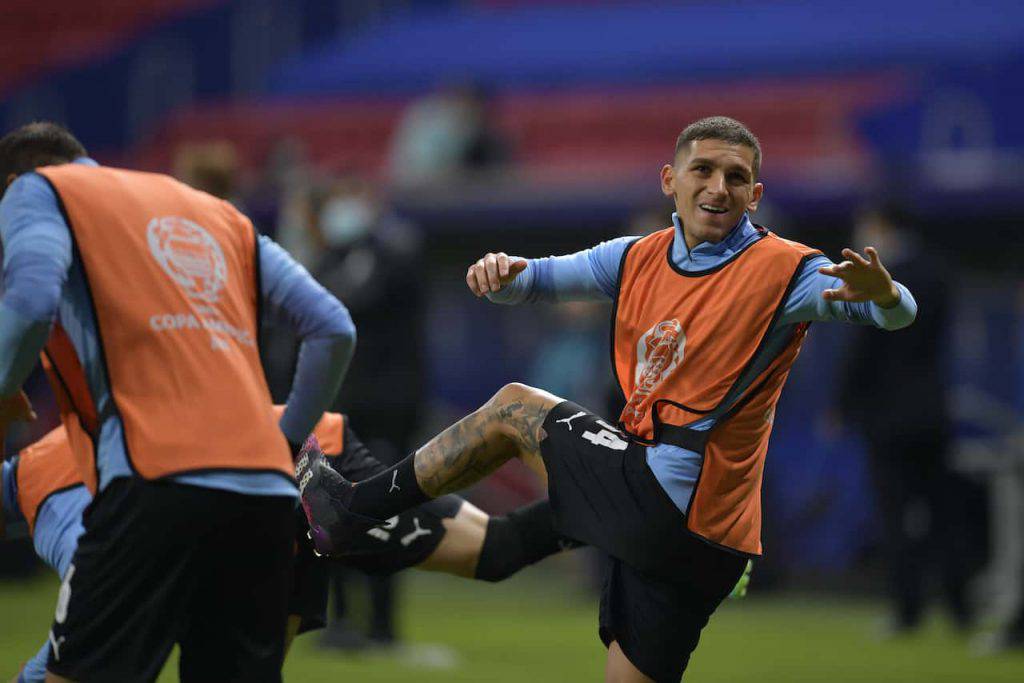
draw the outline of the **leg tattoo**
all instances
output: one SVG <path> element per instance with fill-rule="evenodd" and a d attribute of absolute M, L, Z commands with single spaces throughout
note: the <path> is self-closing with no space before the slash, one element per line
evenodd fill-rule
<path fill-rule="evenodd" d="M 421 448 L 415 455 L 415 470 L 417 481 L 425 494 L 434 497 L 460 490 L 482 479 L 513 457 L 521 458 L 534 468 L 540 457 L 540 443 L 545 437 L 542 426 L 548 412 L 562 400 L 541 390 L 518 384 L 511 384 L 502 388 L 482 407 L 445 430 Z"/>

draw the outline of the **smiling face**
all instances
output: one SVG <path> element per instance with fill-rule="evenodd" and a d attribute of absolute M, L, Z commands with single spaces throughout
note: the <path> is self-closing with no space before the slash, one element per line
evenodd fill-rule
<path fill-rule="evenodd" d="M 674 164 L 666 164 L 661 171 L 662 192 L 667 196 L 672 197 L 683 228 L 688 247 L 692 248 L 703 242 L 717 243 L 723 239 L 738 222 L 745 212 L 755 212 L 763 192 L 763 185 L 757 182 L 754 173 L 755 152 L 751 147 L 715 139 L 693 140 L 678 152 Z"/>

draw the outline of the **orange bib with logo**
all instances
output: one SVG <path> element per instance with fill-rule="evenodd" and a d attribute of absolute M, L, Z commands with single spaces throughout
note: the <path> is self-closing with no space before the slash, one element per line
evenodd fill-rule
<path fill-rule="evenodd" d="M 275 419 L 257 348 L 260 307 L 258 246 L 252 224 L 228 203 L 190 188 L 167 176 L 76 164 L 37 169 L 52 184 L 61 203 L 88 286 L 111 400 L 99 408 L 97 429 L 102 429 L 108 416 L 118 414 L 123 422 L 125 449 L 134 472 L 147 479 L 205 470 L 272 471 L 293 479 L 290 451 Z M 78 367 L 51 345 L 47 354 L 69 392 L 89 390 Z M 90 397 L 68 393 L 70 406 L 95 405 Z"/>
<path fill-rule="evenodd" d="M 782 352 L 770 359 L 764 357 L 764 344 L 804 261 L 820 252 L 781 238 L 762 228 L 760 238 L 716 268 L 701 272 L 678 271 L 670 259 L 675 230 L 668 228 L 636 241 L 627 251 L 620 267 L 619 290 L 613 315 L 613 361 L 615 373 L 627 403 L 619 419 L 624 430 L 645 443 L 671 443 L 703 454 L 702 468 L 687 514 L 688 529 L 706 540 L 742 554 L 760 555 L 760 492 L 763 463 L 777 399 L 806 331 L 806 325 L 793 325 L 792 336 Z M 700 432 L 686 427 L 708 416 L 718 418 L 711 432 Z"/>

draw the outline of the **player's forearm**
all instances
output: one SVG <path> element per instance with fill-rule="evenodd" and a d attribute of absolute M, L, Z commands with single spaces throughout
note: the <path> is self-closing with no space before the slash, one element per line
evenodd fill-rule
<path fill-rule="evenodd" d="M 300 347 L 293 386 L 280 422 L 280 426 L 287 439 L 294 444 L 301 444 L 311 432 L 325 410 L 329 408 L 336 396 L 346 373 L 355 349 L 356 339 L 355 329 L 351 322 L 343 333 L 322 338 L 306 339 Z"/>
<path fill-rule="evenodd" d="M 887 309 L 872 302 L 851 302 L 826 300 L 821 294 L 826 290 L 842 287 L 842 282 L 839 278 L 819 273 L 818 268 L 832 263 L 826 257 L 820 257 L 805 264 L 784 304 L 780 323 L 785 324 L 804 322 L 845 322 L 855 324 L 873 325 L 881 329 L 894 330 L 908 326 L 914 321 L 917 311 L 917 304 L 909 290 L 897 281 L 893 283 L 899 292 L 899 301 Z"/>
<path fill-rule="evenodd" d="M 606 300 L 611 296 L 602 287 L 590 265 L 590 249 L 573 254 L 528 260 L 527 268 L 511 283 L 499 292 L 486 295 L 492 302 L 506 304 L 545 302 L 551 303 L 575 301 L 597 301 Z"/>
<path fill-rule="evenodd" d="M 862 302 L 822 301 L 824 308 L 822 319 L 862 324 L 869 324 L 881 329 L 891 331 L 909 326 L 916 319 L 917 307 L 916 302 L 907 288 L 898 282 L 893 282 L 899 293 L 899 300 L 891 307 L 884 307 L 872 302 Z"/>
<path fill-rule="evenodd" d="M 30 374 L 38 359 L 39 353 L 45 344 L 50 332 L 50 323 L 31 320 L 9 307 L 5 301 L 0 301 L 0 397 L 8 397 L 17 392 Z"/>
<path fill-rule="evenodd" d="M 270 311 L 289 326 L 301 340 L 297 365 L 291 391 L 280 425 L 287 439 L 294 444 L 301 444 L 335 398 L 355 349 L 356 331 L 349 312 L 341 302 L 318 283 L 278 245 L 262 235 L 260 241 L 261 288 L 264 301 Z"/>

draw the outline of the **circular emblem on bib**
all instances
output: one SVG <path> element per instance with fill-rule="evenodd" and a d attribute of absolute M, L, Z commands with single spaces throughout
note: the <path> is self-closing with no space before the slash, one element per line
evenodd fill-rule
<path fill-rule="evenodd" d="M 147 238 L 151 253 L 164 270 L 189 296 L 212 304 L 218 301 L 227 279 L 227 268 L 225 259 L 219 244 L 209 232 L 196 223 L 181 217 L 170 216 L 151 219 L 147 229 Z"/>
<path fill-rule="evenodd" d="M 641 336 L 636 346 L 636 362 L 633 392 L 624 412 L 624 420 L 631 429 L 636 429 L 644 417 L 644 402 L 683 360 L 686 337 L 679 320 L 673 319 L 657 323 Z"/>

